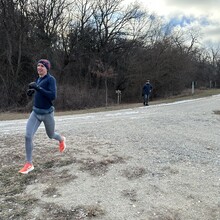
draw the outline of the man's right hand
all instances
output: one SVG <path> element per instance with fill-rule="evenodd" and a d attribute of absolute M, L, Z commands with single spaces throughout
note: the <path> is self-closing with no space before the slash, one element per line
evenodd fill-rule
<path fill-rule="evenodd" d="M 38 90 L 40 88 L 37 84 L 36 82 L 31 82 L 29 85 L 29 89 L 33 89 Z"/>

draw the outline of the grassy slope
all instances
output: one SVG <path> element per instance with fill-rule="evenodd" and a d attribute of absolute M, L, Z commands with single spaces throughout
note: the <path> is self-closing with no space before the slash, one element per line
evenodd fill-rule
<path fill-rule="evenodd" d="M 166 99 L 162 99 L 150 102 L 150 105 L 156 105 L 154 104 L 173 102 L 182 100 L 199 98 L 214 95 L 220 94 L 220 89 L 210 89 L 206 90 L 195 90 L 195 91 L 194 95 L 191 94 L 191 90 L 186 91 L 182 94 L 177 96 L 170 97 Z M 114 105 L 106 107 L 94 108 L 89 109 L 77 110 L 61 112 L 56 112 L 56 116 L 66 115 L 79 114 L 96 112 L 103 111 L 108 111 L 122 109 L 133 108 L 142 106 L 142 103 L 130 103 L 128 104 L 124 103 L 119 105 Z M 3 112 L 5 113 L 0 113 L 0 121 L 5 120 L 25 119 L 27 119 L 29 115 L 29 113 L 21 113 Z"/>

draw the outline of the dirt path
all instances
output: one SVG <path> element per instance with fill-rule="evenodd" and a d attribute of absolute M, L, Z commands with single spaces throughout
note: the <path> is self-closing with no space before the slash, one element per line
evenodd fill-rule
<path fill-rule="evenodd" d="M 64 154 L 59 154 L 56 142 L 46 137 L 43 126 L 39 130 L 35 138 L 34 159 L 35 170 L 26 176 L 16 173 L 23 164 L 24 154 L 24 135 L 26 120 L 10 121 L 0 121 L 1 176 L 1 198 L 0 215 L 5 219 L 34 219 L 38 220 L 49 219 L 86 219 L 111 220 L 220 220 L 220 214 L 220 138 L 219 134 L 220 128 L 220 116 L 213 112 L 220 109 L 220 95 L 211 97 L 170 104 L 165 104 L 114 111 L 68 116 L 56 117 L 57 129 L 67 137 L 68 149 Z"/>

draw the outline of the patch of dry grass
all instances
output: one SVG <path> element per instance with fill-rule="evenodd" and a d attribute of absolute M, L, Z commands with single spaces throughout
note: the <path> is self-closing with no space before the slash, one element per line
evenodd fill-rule
<path fill-rule="evenodd" d="M 46 203 L 37 199 L 33 196 L 27 195 L 25 193 L 27 186 L 32 184 L 39 183 L 47 183 L 47 188 L 43 190 L 42 195 L 48 197 L 58 197 L 62 196 L 59 194 L 58 187 L 61 183 L 66 183 L 70 181 L 74 181 L 77 177 L 77 176 L 70 174 L 67 167 L 72 163 L 76 163 L 76 159 L 70 160 L 67 157 L 67 160 L 59 160 L 55 158 L 53 160 L 49 160 L 50 155 L 44 154 L 48 156 L 38 158 L 38 164 L 32 172 L 27 175 L 23 175 L 18 173 L 18 167 L 14 165 L 6 166 L 5 165 L 0 168 L 0 192 L 1 196 L 0 203 L 0 213 L 1 219 L 6 219 L 21 220 L 30 219 L 34 216 L 31 215 L 33 209 L 37 207 L 41 209 L 40 215 L 35 219 L 41 220 L 48 219 L 46 220 L 63 219 L 85 219 L 102 215 L 106 212 L 99 206 L 85 206 L 75 207 L 70 210 L 65 209 L 55 204 Z M 105 165 L 109 164 L 114 163 L 121 159 L 116 158 L 103 161 L 99 164 Z M 97 172 L 92 168 L 94 174 L 100 173 L 99 167 Z M 12 153 L 12 157 L 16 157 L 16 153 Z M 80 159 L 77 163 L 81 163 Z M 61 168 L 61 170 L 57 170 L 57 168 Z M 37 151 L 36 154 L 40 154 Z M 54 178 L 56 180 L 54 183 Z"/>
<path fill-rule="evenodd" d="M 93 218 L 93 217 L 97 217 L 101 216 L 105 214 L 105 212 L 100 206 L 96 205 L 92 206 L 79 206 L 73 209 L 72 211 L 74 214 L 75 219 L 82 219 L 86 217 Z"/>
<path fill-rule="evenodd" d="M 42 196 L 47 197 L 55 198 L 63 196 L 59 192 L 59 188 L 61 184 L 75 181 L 78 177 L 71 172 L 71 165 L 77 166 L 81 170 L 89 173 L 95 176 L 104 175 L 108 170 L 110 165 L 124 162 L 124 159 L 116 155 L 107 156 L 99 155 L 104 159 L 98 160 L 87 157 L 83 159 L 74 157 L 74 154 L 78 154 L 78 152 L 69 150 L 69 153 L 60 156 L 58 149 L 41 147 L 41 144 L 36 142 L 35 148 L 37 149 L 34 153 L 35 169 L 27 175 L 23 175 L 17 172 L 21 167 L 17 165 L 24 159 L 20 149 L 24 149 L 24 141 L 22 135 L 14 135 L 7 138 L 0 139 L 0 143 L 3 150 L 0 157 L 0 192 L 1 196 L 0 203 L 0 215 L 2 219 L 22 220 L 31 219 L 43 220 L 46 219 L 89 219 L 104 215 L 105 211 L 101 207 L 96 204 L 89 206 L 80 206 L 74 207 L 70 210 L 60 207 L 56 204 L 51 204 L 42 200 L 39 200 L 33 195 L 26 194 L 26 187 L 37 184 L 46 184 L 42 192 Z M 37 218 L 35 215 L 37 212 Z"/>
<path fill-rule="evenodd" d="M 220 115 L 220 110 L 216 110 L 218 111 L 213 111 L 215 114 Z"/>
<path fill-rule="evenodd" d="M 60 196 L 59 192 L 58 194 L 58 189 L 57 188 L 53 186 L 50 186 L 44 190 L 43 191 L 43 195 L 48 196 L 46 197 L 51 197 Z"/>
<path fill-rule="evenodd" d="M 162 209 L 151 214 L 152 217 L 147 218 L 150 220 L 182 220 L 182 219 L 179 214 L 178 211 L 174 210 L 169 210 L 162 207 L 160 208 Z"/>
<path fill-rule="evenodd" d="M 141 177 L 147 173 L 146 169 L 142 167 L 130 167 L 123 171 L 123 177 L 124 175 L 127 179 L 131 180 L 136 179 Z"/>
<path fill-rule="evenodd" d="M 0 177 L 0 184 L 1 182 L 0 192 L 1 196 L 3 196 L 0 201 L 0 215 L 2 219 L 24 219 L 28 215 L 29 209 L 31 209 L 38 200 L 35 198 L 28 196 L 23 196 L 22 194 L 28 185 L 34 182 L 36 177 L 36 174 L 25 175 L 21 175 L 16 172 L 17 171 L 15 166 L 9 166 L 1 168 Z"/>
<path fill-rule="evenodd" d="M 128 190 L 123 190 L 122 193 L 123 196 L 129 199 L 131 200 L 129 201 L 136 202 L 137 200 L 137 192 L 133 189 L 126 189 Z"/>
<path fill-rule="evenodd" d="M 55 220 L 53 219 L 60 220 L 80 220 L 85 219 L 83 220 L 90 219 L 95 217 L 99 217 L 105 214 L 105 212 L 101 207 L 97 205 L 92 206 L 81 206 L 73 207 L 69 210 L 57 205 L 53 203 L 47 203 L 49 204 L 44 204 L 42 207 L 43 212 L 38 216 L 37 220 L 46 220 L 44 219 L 51 220 Z"/>
<path fill-rule="evenodd" d="M 124 163 L 124 159 L 121 157 L 115 156 L 111 158 L 107 158 L 100 161 L 97 161 L 91 158 L 88 158 L 79 160 L 80 163 L 82 164 L 80 170 L 82 171 L 86 171 L 90 173 L 91 175 L 96 176 L 104 175 L 108 170 L 109 165 L 120 163 Z"/>

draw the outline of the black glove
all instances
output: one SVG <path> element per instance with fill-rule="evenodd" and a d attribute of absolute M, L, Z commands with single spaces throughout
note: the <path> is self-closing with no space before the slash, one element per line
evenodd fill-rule
<path fill-rule="evenodd" d="M 36 82 L 31 82 L 29 85 L 29 89 L 33 89 L 38 90 L 40 89 L 39 84 L 38 86 Z"/>
<path fill-rule="evenodd" d="M 36 91 L 33 89 L 28 89 L 26 94 L 31 97 L 34 93 Z"/>

